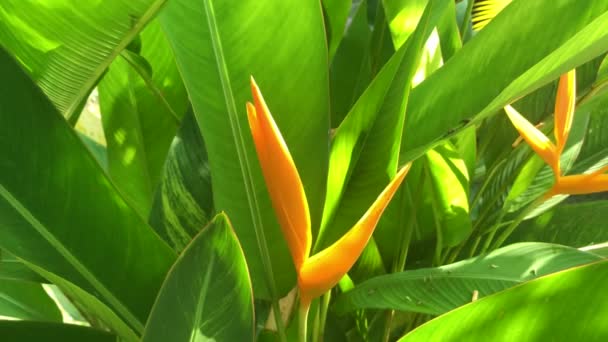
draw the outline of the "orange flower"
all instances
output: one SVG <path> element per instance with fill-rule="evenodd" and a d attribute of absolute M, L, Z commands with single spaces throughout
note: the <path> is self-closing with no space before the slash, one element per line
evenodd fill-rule
<path fill-rule="evenodd" d="M 560 164 L 560 157 L 563 151 L 571 129 L 575 107 L 576 93 L 575 88 L 576 82 L 574 69 L 560 77 L 554 113 L 554 132 L 556 143 L 554 144 L 539 130 L 513 108 L 509 105 L 504 108 L 510 120 L 521 136 L 540 157 L 552 168 L 555 178 L 555 183 L 545 196 L 547 198 L 560 194 L 586 194 L 590 193 L 608 191 L 608 175 L 604 174 L 608 168 L 607 166 L 589 174 L 563 176 Z"/>
<path fill-rule="evenodd" d="M 309 256 L 311 247 L 311 226 L 307 200 L 301 180 L 287 146 L 266 104 L 258 87 L 252 77 L 251 82 L 254 104 L 247 103 L 248 118 L 259 161 L 269 194 L 283 234 L 286 239 L 298 276 L 298 285 L 302 304 L 307 307 L 311 301 L 331 289 L 350 269 L 359 257 L 370 238 L 384 210 L 407 174 L 410 164 L 401 169 L 358 222 L 341 238 L 330 246 L 312 256 Z"/>

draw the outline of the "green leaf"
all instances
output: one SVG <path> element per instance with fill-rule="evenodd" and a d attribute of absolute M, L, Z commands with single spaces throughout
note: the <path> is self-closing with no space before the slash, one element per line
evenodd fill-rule
<path fill-rule="evenodd" d="M 388 1 L 384 0 L 383 3 L 387 22 L 390 28 L 390 31 L 393 43 L 396 48 L 400 48 L 415 31 L 429 0 L 406 0 Z"/>
<path fill-rule="evenodd" d="M 156 196 L 150 219 L 150 223 L 162 238 L 177 251 L 181 251 L 208 222 L 214 212 L 210 170 L 206 150 L 193 114 L 190 110 L 183 121 L 177 136 L 174 140 L 168 155 L 159 189 Z"/>
<path fill-rule="evenodd" d="M 47 283 L 48 281 L 30 269 L 26 266 L 18 259 L 9 253 L 3 250 L 0 250 L 0 281 L 5 280 L 16 280 L 27 281 L 37 283 Z"/>
<path fill-rule="evenodd" d="M 326 31 L 328 43 L 328 50 L 329 60 L 332 61 L 337 49 L 341 42 L 345 29 L 351 8 L 352 0 L 322 0 L 321 2 L 324 10 Z"/>
<path fill-rule="evenodd" d="M 440 315 L 472 301 L 474 291 L 478 291 L 479 299 L 537 277 L 572 267 L 600 260 L 601 257 L 569 247 L 542 243 L 521 243 L 505 247 L 486 255 L 435 268 L 413 270 L 376 277 L 362 283 L 339 297 L 334 308 L 340 312 L 345 312 L 364 308 L 391 309 Z"/>
<path fill-rule="evenodd" d="M 523 222 L 516 232 L 512 235 L 508 241 L 512 242 L 523 241 L 533 241 L 557 243 L 577 247 L 582 247 L 597 243 L 608 241 L 608 230 L 604 228 L 605 222 L 608 222 L 608 201 L 604 200 L 596 200 L 596 201 L 577 203 L 567 203 L 557 206 L 550 210 L 530 220 Z"/>
<path fill-rule="evenodd" d="M 253 341 L 254 325 L 253 295 L 245 257 L 227 216 L 221 213 L 195 237 L 191 243 L 182 253 L 167 276 L 150 316 L 143 339 L 144 342 L 161 341 L 201 341 L 205 340 L 222 341 Z"/>
<path fill-rule="evenodd" d="M 44 95 L 8 54 L 0 50 L 0 73 L 10 86 L 0 93 L 0 154 L 2 158 L 0 173 L 0 246 L 14 255 L 55 284 L 93 294 L 113 310 L 136 331 L 142 331 L 144 322 L 165 274 L 175 258 L 173 251 L 159 239 L 145 222 L 126 202 L 77 135 Z M 125 336 L 129 334 L 121 327 Z"/>
<path fill-rule="evenodd" d="M 411 160 L 445 137 L 458 132 L 467 125 L 461 120 L 475 118 L 473 122 L 493 114 L 507 104 L 556 78 L 561 74 L 599 55 L 608 49 L 608 32 L 600 29 L 608 24 L 608 3 L 595 2 L 589 6 L 581 6 L 577 0 L 541 0 L 537 1 L 516 1 L 502 11 L 501 15 L 495 18 L 490 25 L 480 32 L 452 57 L 448 63 L 412 91 L 404 133 L 415 132 L 410 139 L 403 139 L 400 161 Z M 543 13 L 543 15 L 529 17 L 528 13 Z M 483 66 L 475 69 L 470 65 Z M 521 21 L 522 16 L 530 19 Z M 511 50 L 515 53 L 503 53 Z M 556 22 L 562 25 L 551 25 Z"/>
<path fill-rule="evenodd" d="M 238 7 L 229 2 L 209 0 L 177 0 L 169 2 L 160 19 L 175 53 L 177 63 L 183 77 L 207 149 L 212 177 L 214 203 L 217 211 L 225 211 L 230 217 L 245 252 L 257 298 L 267 298 L 285 294 L 295 283 L 295 272 L 269 200 L 248 126 L 245 103 L 251 100 L 250 75 L 255 78 L 292 155 L 303 182 L 311 214 L 312 227 L 319 227 L 327 174 L 329 118 L 329 95 L 327 54 L 320 1 L 301 0 L 240 1 Z M 272 265 L 271 271 L 262 265 Z"/>
<path fill-rule="evenodd" d="M 403 45 L 385 66 L 354 106 L 336 131 L 331 148 L 329 174 L 325 206 L 321 228 L 315 249 L 319 250 L 336 240 L 353 226 L 386 185 L 397 170 L 398 146 L 401 139 L 401 127 L 404 119 L 411 81 L 420 58 L 421 48 L 445 7 L 446 1 L 431 1 L 428 6 L 418 28 L 407 43 Z"/>
<path fill-rule="evenodd" d="M 5 0 L 0 5 L 0 43 L 19 61 L 62 114 L 70 118 L 74 115 L 78 115 L 77 111 L 110 63 L 154 16 L 166 0 L 111 0 L 107 1 L 43 0 L 33 2 L 17 0 Z"/>
<path fill-rule="evenodd" d="M 118 342 L 117 337 L 107 332 L 92 328 L 74 325 L 43 322 L 19 321 L 0 321 L 0 334 L 3 342 L 45 341 L 80 342 L 84 341 L 91 342 Z"/>
<path fill-rule="evenodd" d="M 376 76 L 388 60 L 392 57 L 395 52 L 395 48 L 393 44 L 389 23 L 387 22 L 384 8 L 383 1 L 377 0 L 368 0 L 370 9 L 368 9 L 374 13 L 372 17 L 374 19 L 374 23 L 372 31 L 370 54 L 371 73 L 372 77 Z"/>
<path fill-rule="evenodd" d="M 430 180 L 432 195 L 431 194 L 433 211 L 441 236 L 441 247 L 455 246 L 464 240 L 470 234 L 472 227 L 469 212 L 469 198 L 468 194 L 469 184 L 469 176 L 466 164 L 453 145 L 448 143 L 444 143 L 427 152 L 426 156 L 428 179 Z"/>
<path fill-rule="evenodd" d="M 367 87 L 371 79 L 371 68 L 369 50 L 372 34 L 370 30 L 367 15 L 367 0 L 363 0 L 358 6 L 355 15 L 342 40 L 332 61 L 330 72 L 331 114 L 331 124 L 332 128 L 338 127 L 353 105 Z"/>
<path fill-rule="evenodd" d="M 141 55 L 125 50 L 109 67 L 98 87 L 100 108 L 107 145 L 109 172 L 112 179 L 130 199 L 142 216 L 147 216 L 153 201 L 154 194 L 161 175 L 162 168 L 167 152 L 187 108 L 187 96 L 178 71 L 170 48 L 158 21 L 154 21 L 141 33 Z"/>
<path fill-rule="evenodd" d="M 450 2 L 449 6 L 440 20 L 437 26 L 443 60 L 446 63 L 462 46 L 462 42 L 456 16 L 456 6 L 454 2 Z"/>
<path fill-rule="evenodd" d="M 476 341 L 546 341 L 550 340 L 569 341 L 603 341 L 608 334 L 604 318 L 608 312 L 608 296 L 606 291 L 598 291 L 608 284 L 608 261 L 600 261 L 588 265 L 575 268 L 537 279 L 454 310 L 425 324 L 399 340 L 403 342 L 418 341 L 461 341 L 465 340 Z"/>
<path fill-rule="evenodd" d="M 0 280 L 0 316 L 8 317 L 25 320 L 46 321 L 51 321 L 62 322 L 62 315 L 54 301 L 46 293 L 41 284 L 23 281 L 7 280 Z"/>

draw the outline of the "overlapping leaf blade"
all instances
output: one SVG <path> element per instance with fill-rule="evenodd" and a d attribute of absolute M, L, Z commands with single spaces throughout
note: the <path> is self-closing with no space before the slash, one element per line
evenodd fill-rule
<path fill-rule="evenodd" d="M 542 243 L 521 243 L 508 246 L 484 256 L 477 257 L 441 267 L 408 271 L 376 277 L 362 283 L 339 298 L 336 304 L 336 309 L 342 312 L 365 308 L 394 309 L 439 315 L 470 302 L 473 298 L 473 294 L 476 290 L 480 298 L 511 287 L 539 276 L 559 271 L 568 268 L 600 260 L 601 257 L 564 246 Z"/>
<path fill-rule="evenodd" d="M 54 283 L 80 291 L 91 293 L 99 305 L 89 308 L 93 312 L 106 315 L 109 325 L 121 331 L 126 338 L 133 338 L 133 333 L 126 332 L 124 323 L 109 317 L 111 310 L 100 306 L 102 302 L 113 310 L 136 331 L 141 330 L 160 284 L 175 256 L 171 249 L 159 239 L 141 217 L 129 206 L 76 134 L 44 95 L 5 51 L 0 52 L 0 72 L 3 76 L 5 88 L 0 93 L 0 153 L 3 157 L 0 172 L 0 246 L 26 263 Z"/>
<path fill-rule="evenodd" d="M 608 33 L 602 29 L 608 22 L 608 3 L 595 2 L 589 6 L 580 6 L 579 2 L 572 0 L 543 0 L 534 2 L 522 1 L 514 2 L 452 57 L 446 65 L 412 91 L 404 132 L 415 129 L 417 133 L 412 139 L 403 139 L 401 161 L 411 160 L 441 138 L 456 132 L 467 124 L 465 119 L 486 117 L 496 112 L 505 105 L 541 86 L 565 72 L 599 55 L 608 50 Z M 534 16 L 525 21 L 518 20 L 527 14 L 543 12 L 543 16 Z M 557 21 L 564 25 L 549 25 Z M 503 51 L 514 51 L 509 55 Z"/>
<path fill-rule="evenodd" d="M 109 172 L 112 178 L 131 199 L 138 210 L 144 216 L 148 215 L 167 152 L 187 107 L 187 95 L 176 66 L 174 58 L 160 25 L 156 19 L 140 34 L 141 51 L 124 50 L 113 62 L 99 84 L 99 96 L 100 108 L 107 145 Z"/>
<path fill-rule="evenodd" d="M 606 291 L 597 291 L 608 283 L 608 261 L 600 261 L 587 265 L 567 270 L 537 279 L 454 310 L 427 323 L 400 339 L 401 342 L 420 341 L 460 341 L 464 340 L 537 341 L 555 340 L 566 341 L 578 340 L 593 341 L 602 341 L 608 337 L 608 330 L 603 319 L 608 312 L 608 297 Z"/>
<path fill-rule="evenodd" d="M 219 341 L 252 341 L 254 332 L 253 307 L 253 295 L 246 262 L 242 250 L 226 215 L 219 213 L 194 239 L 179 257 L 164 283 L 147 324 L 143 342 L 188 341 L 214 340 Z"/>
<path fill-rule="evenodd" d="M 166 0 L 113 0 L 105 1 L 51 0 L 31 1 L 7 0 L 0 3 L 0 43 L 21 63 L 43 90 L 62 114 L 71 117 L 80 115 L 77 111 L 107 67 L 120 52 L 157 13 Z"/>

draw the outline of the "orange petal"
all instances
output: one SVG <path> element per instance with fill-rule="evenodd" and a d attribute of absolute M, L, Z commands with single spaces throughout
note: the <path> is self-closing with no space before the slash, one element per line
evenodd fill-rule
<path fill-rule="evenodd" d="M 608 191 L 608 174 L 583 174 L 581 175 L 573 175 L 561 177 L 559 179 L 551 190 L 551 195 L 562 194 L 577 195 L 595 193 Z"/>
<path fill-rule="evenodd" d="M 282 231 L 292 256 L 296 270 L 298 271 L 310 253 L 311 243 L 311 235 L 309 209 L 303 186 L 295 165 L 287 146 L 264 100 L 260 91 L 253 78 L 251 78 L 251 85 L 255 106 L 247 102 L 248 118 L 259 161 L 269 194 Z"/>
<path fill-rule="evenodd" d="M 300 288 L 302 302 L 307 302 L 325 293 L 338 283 L 341 278 L 349 271 L 359 257 L 370 238 L 384 210 L 399 187 L 410 168 L 411 164 L 407 164 L 396 175 L 358 222 L 343 236 L 335 243 L 311 257 L 305 262 L 299 273 L 298 284 Z"/>
<path fill-rule="evenodd" d="M 528 144 L 547 164 L 551 166 L 556 176 L 560 174 L 559 167 L 559 155 L 556 150 L 555 145 L 538 129 L 512 107 L 507 104 L 505 111 L 514 126 L 518 131 L 522 137 Z"/>
<path fill-rule="evenodd" d="M 575 68 L 560 77 L 554 112 L 555 122 L 554 135 L 555 133 L 557 150 L 561 154 L 566 143 L 572 124 L 575 107 L 576 97 L 576 91 Z"/>

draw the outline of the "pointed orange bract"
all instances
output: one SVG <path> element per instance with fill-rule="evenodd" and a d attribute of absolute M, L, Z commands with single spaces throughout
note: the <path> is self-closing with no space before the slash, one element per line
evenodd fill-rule
<path fill-rule="evenodd" d="M 514 126 L 517 129 L 521 136 L 536 153 L 549 165 L 550 165 L 555 173 L 559 173 L 559 156 L 556 152 L 556 147 L 542 132 L 533 125 L 524 117 L 511 106 L 507 105 L 505 108 L 506 113 Z"/>
<path fill-rule="evenodd" d="M 305 263 L 299 274 L 298 281 L 303 302 L 309 301 L 325 293 L 338 283 L 341 278 L 350 270 L 365 248 L 383 212 L 410 169 L 411 164 L 407 164 L 396 175 L 361 218 L 348 232 L 332 245 L 310 257 Z"/>
<path fill-rule="evenodd" d="M 247 102 L 247 109 L 250 127 L 263 174 L 274 209 L 294 262 L 295 267 L 298 271 L 308 256 L 311 246 L 311 234 L 308 204 L 302 183 L 293 160 L 282 136 L 270 113 L 258 87 L 252 77 L 251 85 L 255 106 Z"/>
<path fill-rule="evenodd" d="M 283 233 L 287 241 L 298 276 L 298 283 L 302 307 L 307 308 L 311 300 L 330 290 L 350 269 L 359 257 L 369 240 L 383 212 L 409 170 L 410 164 L 402 168 L 351 230 L 329 247 L 309 258 L 311 243 L 311 227 L 307 201 L 301 181 L 291 155 L 269 110 L 266 105 L 259 89 L 252 77 L 251 84 L 255 105 L 247 103 L 248 118 L 257 154 L 272 203 Z"/>
<path fill-rule="evenodd" d="M 575 74 L 575 70 L 571 70 L 571 71 L 561 76 L 559 83 L 554 112 L 555 122 L 554 134 L 556 139 L 556 146 L 558 155 L 562 153 L 571 129 L 575 107 L 576 94 L 575 89 L 576 85 Z"/>

